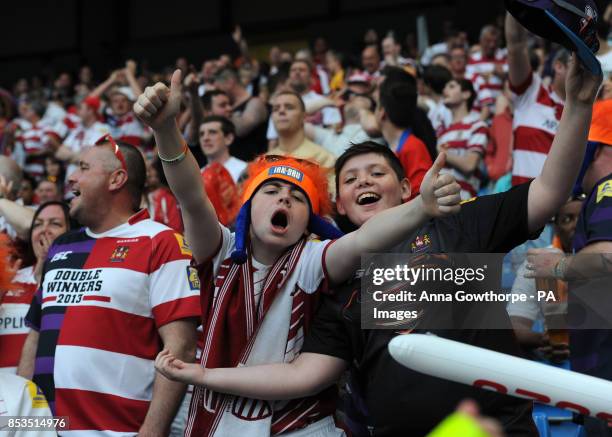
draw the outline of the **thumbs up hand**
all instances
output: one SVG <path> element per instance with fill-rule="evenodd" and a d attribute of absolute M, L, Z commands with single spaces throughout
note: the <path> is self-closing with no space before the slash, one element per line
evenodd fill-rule
<path fill-rule="evenodd" d="M 451 215 L 460 211 L 460 186 L 451 174 L 440 174 L 441 169 L 445 167 L 446 153 L 440 153 L 430 169 L 427 172 L 420 186 L 420 193 L 425 211 L 430 217 L 439 217 Z"/>
<path fill-rule="evenodd" d="M 149 126 L 155 131 L 163 130 L 174 127 L 175 120 L 179 113 L 182 95 L 182 81 L 181 72 L 178 68 L 173 74 L 171 80 L 170 88 L 164 84 L 160 82 L 151 87 L 147 87 L 134 104 L 134 112 L 143 123 Z"/>

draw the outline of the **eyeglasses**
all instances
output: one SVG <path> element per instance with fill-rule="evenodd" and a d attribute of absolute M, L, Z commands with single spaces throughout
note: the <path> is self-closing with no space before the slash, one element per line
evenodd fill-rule
<path fill-rule="evenodd" d="M 113 146 L 113 150 L 114 154 L 121 163 L 123 169 L 127 174 L 128 172 L 126 163 L 125 158 L 118 145 L 110 134 L 105 134 L 94 143 L 95 146 L 105 145 L 103 144 L 109 143 Z"/>

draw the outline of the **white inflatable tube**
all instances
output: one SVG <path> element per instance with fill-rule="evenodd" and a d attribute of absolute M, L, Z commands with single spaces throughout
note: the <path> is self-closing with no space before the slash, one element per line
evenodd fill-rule
<path fill-rule="evenodd" d="M 497 352 L 426 334 L 409 334 L 396 336 L 388 345 L 391 356 L 401 364 L 411 369 L 428 375 L 531 400 L 606 420 L 612 423 L 612 382 Z"/>

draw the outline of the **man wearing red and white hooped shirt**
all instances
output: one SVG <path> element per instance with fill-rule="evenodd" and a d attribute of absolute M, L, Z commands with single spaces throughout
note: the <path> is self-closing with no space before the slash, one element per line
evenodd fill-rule
<path fill-rule="evenodd" d="M 23 170 L 37 180 L 43 176 L 44 170 L 44 157 L 51 152 L 49 145 L 52 136 L 56 136 L 53 127 L 53 123 L 43 118 L 45 107 L 41 102 L 35 101 L 22 101 L 19 105 L 20 118 L 14 122 L 15 128 L 15 148 L 13 152 L 14 159 L 19 163 Z"/>
<path fill-rule="evenodd" d="M 514 104 L 513 134 L 514 140 L 512 179 L 512 184 L 516 185 L 533 179 L 539 175 L 556 133 L 564 106 L 565 92 L 565 80 L 569 53 L 562 48 L 555 56 L 553 62 L 554 76 L 551 85 L 545 87 L 540 76 L 531 70 L 527 42 L 527 31 L 508 13 L 506 17 L 506 36 L 508 48 L 509 78 L 511 89 L 515 95 Z"/>
<path fill-rule="evenodd" d="M 116 139 L 133 145 L 137 147 L 141 147 L 145 138 L 151 135 L 145 129 L 140 121 L 134 115 L 132 108 L 135 98 L 133 90 L 129 87 L 118 87 L 113 90 L 110 95 L 110 111 L 107 111 L 106 118 L 109 125 L 111 133 Z"/>
<path fill-rule="evenodd" d="M 477 94 L 477 105 L 474 109 L 477 111 L 494 106 L 497 96 L 503 91 L 503 80 L 508 70 L 506 50 L 498 47 L 499 44 L 500 32 L 498 28 L 491 25 L 487 25 L 481 29 L 479 42 L 480 50 L 470 55 L 466 69 L 465 77 L 472 81 Z"/>
<path fill-rule="evenodd" d="M 70 206 L 70 215 L 87 227 L 64 234 L 56 239 L 49 251 L 40 288 L 33 299 L 26 319 L 32 328 L 27 341 L 38 345 L 35 360 L 28 365 L 34 365 L 34 379 L 45 395 L 55 415 L 70 417 L 70 429 L 61 435 L 137 435 L 158 436 L 167 435 L 170 424 L 185 392 L 185 386 L 155 375 L 153 361 L 161 346 L 173 349 L 188 361 L 193 361 L 195 354 L 196 324 L 200 314 L 198 273 L 190 266 L 191 253 L 182 236 L 163 225 L 149 220 L 145 210 L 138 211 L 145 183 L 146 169 L 141 153 L 134 147 L 125 143 L 116 144 L 108 137 L 105 142 L 80 153 L 78 170 L 69 177 L 75 195 Z"/>
<path fill-rule="evenodd" d="M 468 79 L 451 79 L 446 85 L 443 91 L 443 102 L 450 110 L 452 114 L 452 123 L 446 127 L 442 127 L 438 137 L 438 151 L 446 151 L 446 166 L 441 172 L 449 172 L 454 176 L 461 187 L 461 199 L 466 200 L 476 196 L 480 187 L 480 173 L 478 168 L 484 154 L 488 139 L 488 130 L 486 125 L 476 113 L 470 111 L 476 96 L 473 86 Z"/>
<path fill-rule="evenodd" d="M 101 102 L 98 97 L 89 96 L 83 100 L 79 106 L 78 112 L 81 122 L 76 128 L 69 132 L 62 145 L 57 149 L 56 154 L 57 158 L 70 164 L 67 170 L 67 176 L 76 169 L 75 163 L 82 149 L 93 144 L 104 135 L 110 132 L 108 125 L 100 122 L 98 116 Z"/>

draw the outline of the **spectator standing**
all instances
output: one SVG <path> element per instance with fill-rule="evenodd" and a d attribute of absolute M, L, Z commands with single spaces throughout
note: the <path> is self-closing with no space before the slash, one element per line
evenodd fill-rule
<path fill-rule="evenodd" d="M 314 143 L 307 139 L 304 130 L 305 110 L 304 103 L 299 95 L 291 91 L 284 91 L 277 94 L 272 100 L 272 114 L 271 118 L 278 133 L 279 137 L 278 146 L 268 151 L 268 153 L 274 155 L 281 155 L 304 159 L 308 159 L 313 161 L 325 168 L 332 168 L 335 161 L 335 157 L 321 146 Z"/>
<path fill-rule="evenodd" d="M 312 70 L 311 64 L 306 61 L 300 61 L 296 60 L 291 64 L 288 83 L 288 88 L 295 93 L 299 95 L 305 106 L 307 113 L 305 119 L 308 122 L 315 125 L 332 126 L 339 125 L 342 121 L 341 114 L 337 108 L 328 106 L 318 107 L 317 103 L 324 100 L 323 96 L 311 90 Z M 275 147 L 278 136 L 272 117 L 270 117 L 267 134 L 270 146 Z M 311 105 L 315 106 L 315 109 L 310 109 Z"/>
<path fill-rule="evenodd" d="M 26 341 L 37 345 L 35 355 L 23 358 L 25 368 L 34 369 L 34 378 L 47 398 L 55 415 L 70 416 L 70 431 L 112 431 L 126 435 L 166 433 L 185 392 L 185 386 L 154 377 L 152 360 L 162 345 L 172 349 L 189 361 L 195 358 L 196 319 L 199 315 L 199 283 L 189 266 L 191 253 L 182 236 L 163 225 L 150 221 L 146 210 L 139 210 L 146 178 L 145 164 L 140 151 L 127 143 L 116 144 L 109 135 L 96 145 L 81 152 L 77 171 L 69 176 L 74 194 L 69 213 L 85 227 L 57 238 L 51 248 L 43 271 L 41 285 L 32 302 L 26 319 L 31 329 Z M 125 409 L 129 406 L 129 414 L 117 414 Z"/>
<path fill-rule="evenodd" d="M 444 170 L 452 173 L 461 187 L 461 198 L 466 200 L 476 196 L 480 188 L 482 176 L 479 169 L 480 165 L 484 156 L 488 140 L 487 126 L 478 115 L 470 112 L 476 96 L 472 83 L 466 79 L 448 81 L 444 89 L 444 103 L 450 110 L 452 114 L 452 123 L 445 128 L 440 130 L 438 138 L 438 150 L 447 152 L 446 166 Z"/>
<path fill-rule="evenodd" d="M 236 71 L 230 68 L 224 68 L 219 71 L 215 77 L 215 86 L 226 93 L 230 98 L 232 105 L 231 119 L 234 124 L 236 130 L 236 134 L 234 142 L 231 147 L 232 155 L 245 161 L 250 161 L 256 156 L 266 151 L 266 140 L 265 136 L 268 111 L 261 99 L 250 95 L 245 87 L 240 81 L 240 79 Z"/>

